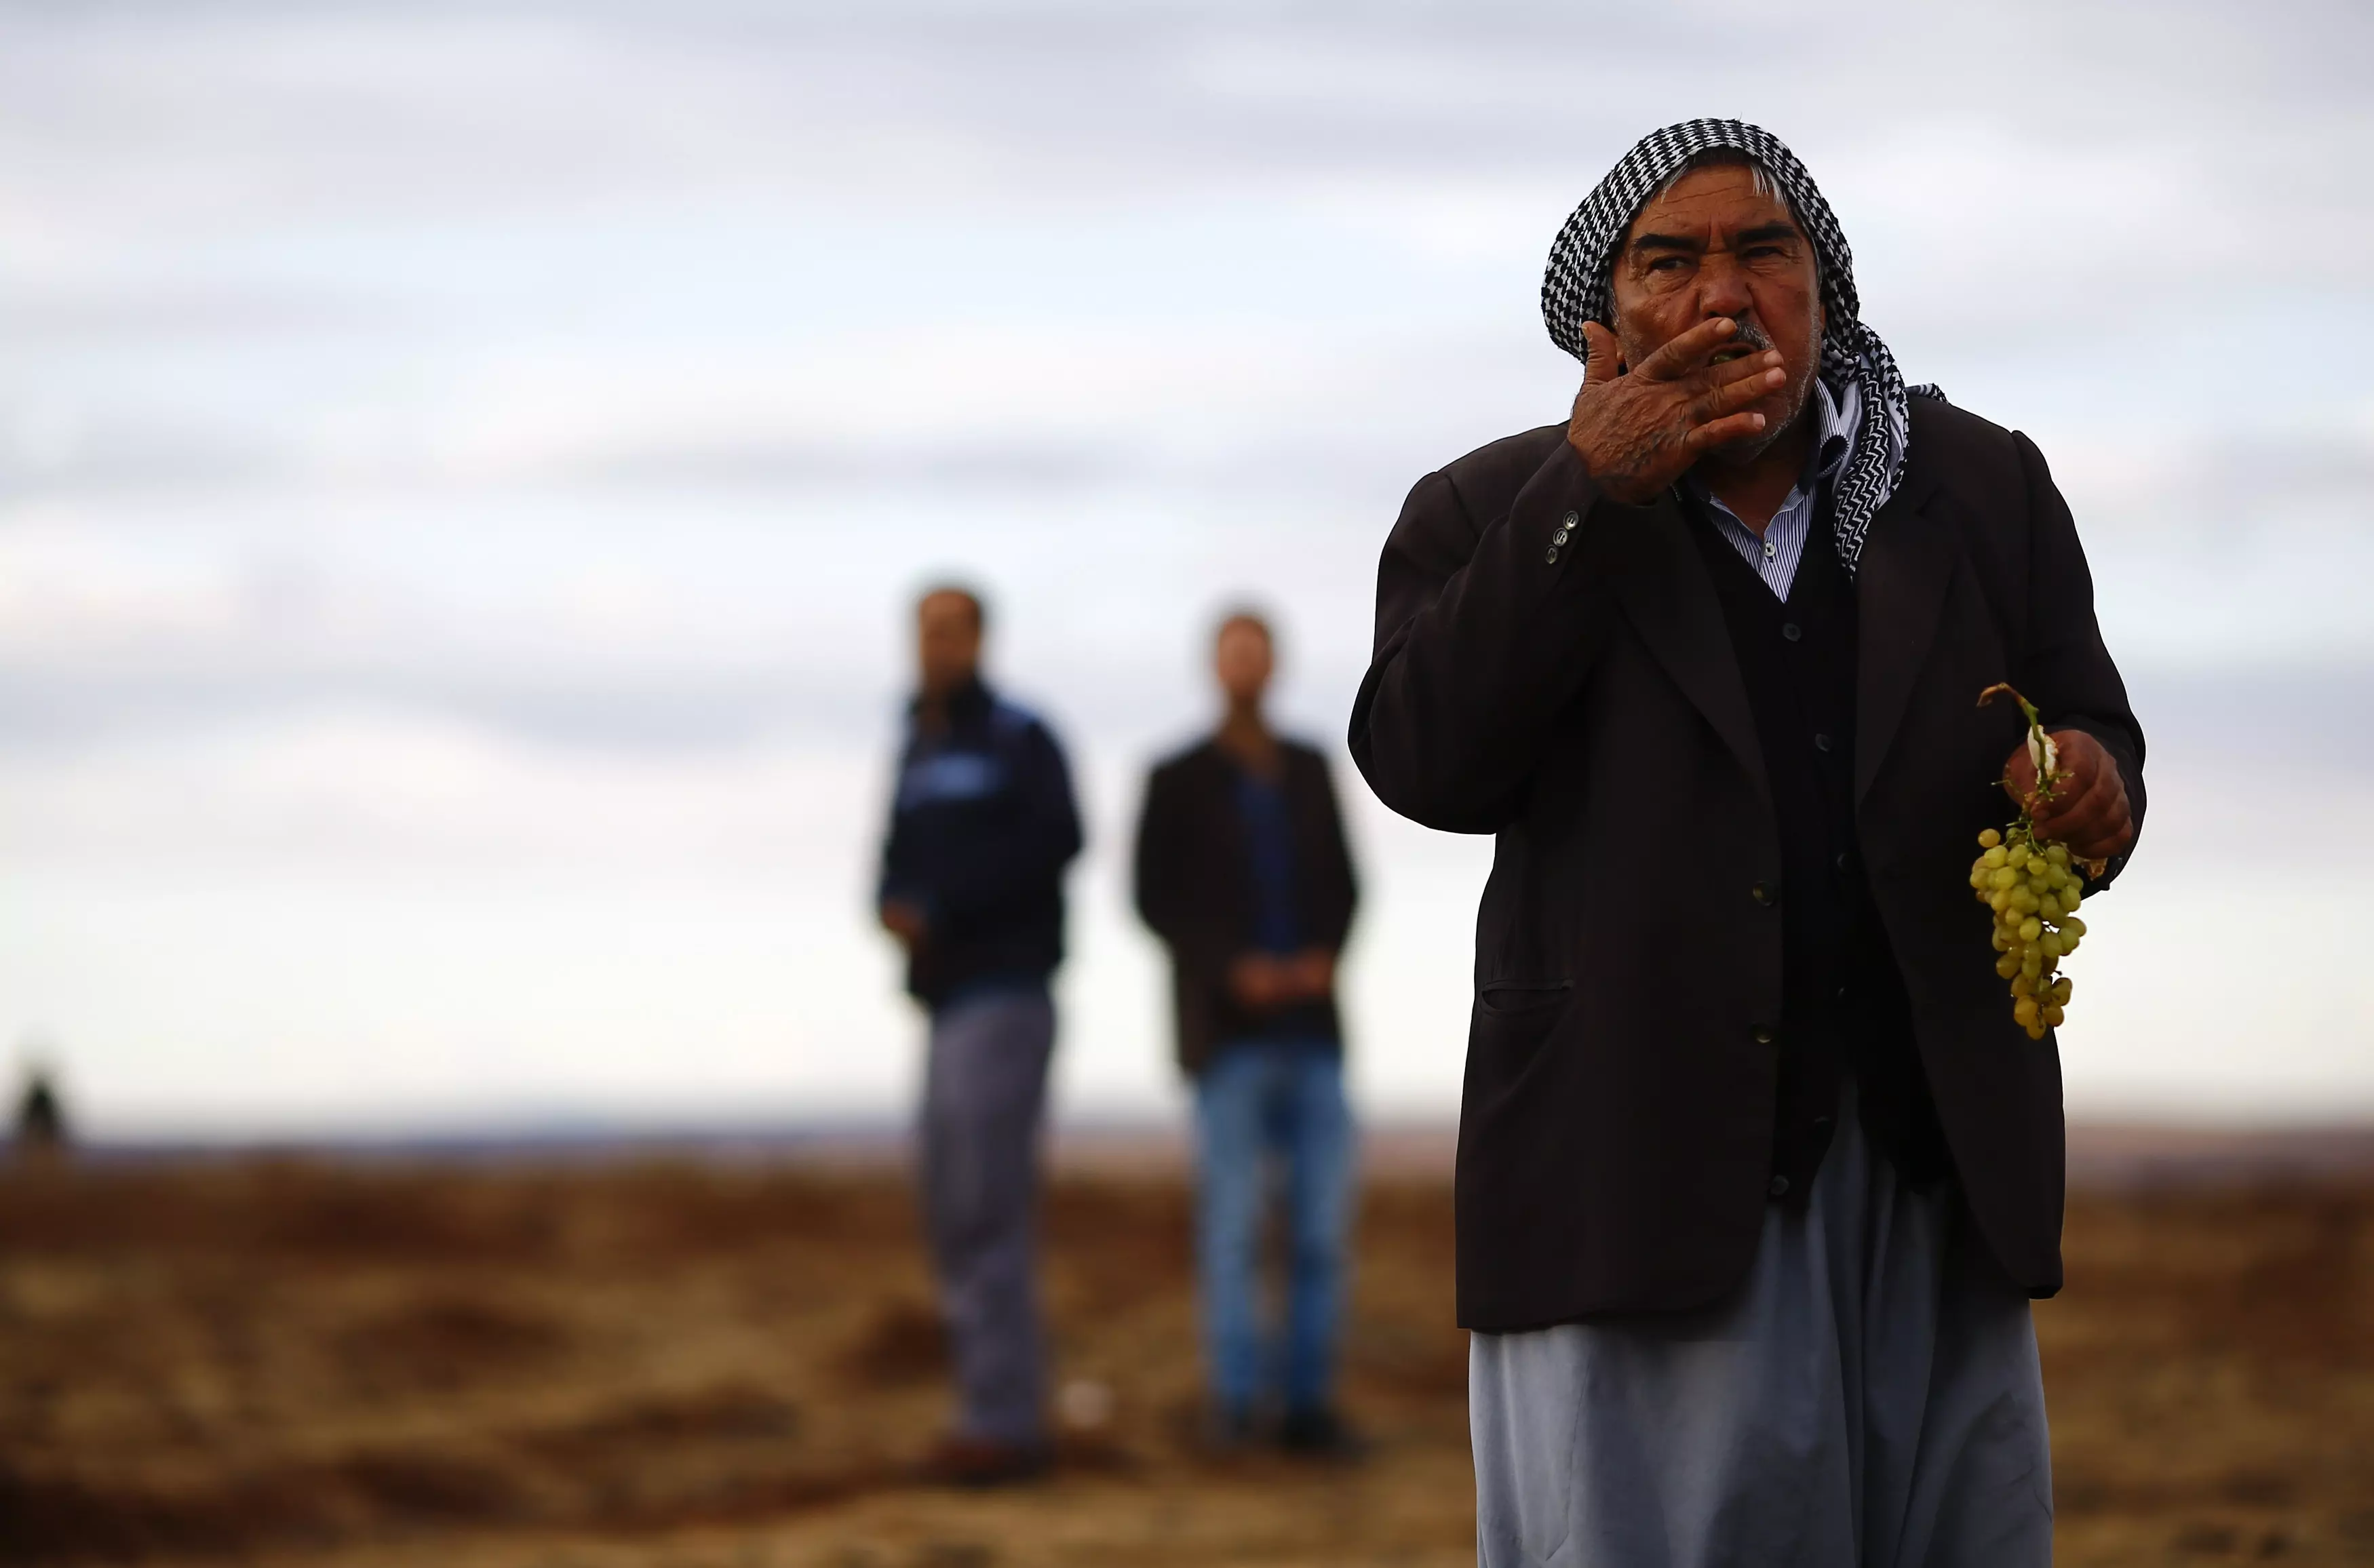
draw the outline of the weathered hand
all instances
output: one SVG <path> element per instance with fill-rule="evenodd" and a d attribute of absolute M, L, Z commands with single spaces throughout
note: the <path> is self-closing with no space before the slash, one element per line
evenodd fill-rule
<path fill-rule="evenodd" d="M 1584 379 L 1573 406 L 1567 438 L 1603 492 L 1621 503 L 1641 505 L 1680 477 L 1707 450 L 1764 429 L 1764 415 L 1745 410 L 1786 382 L 1782 356 L 1776 350 L 1747 354 L 1719 365 L 1709 362 L 1737 333 L 1739 324 L 1729 317 L 1716 317 L 1681 333 L 1620 376 L 1620 346 L 1613 332 L 1594 322 L 1584 326 L 1588 348 Z"/>
<path fill-rule="evenodd" d="M 2052 801 L 2039 810 L 2033 799 L 2036 782 L 2035 768 L 2025 743 L 2015 750 L 2006 766 L 2005 786 L 2015 801 L 2032 812 L 2037 837 L 2067 844 L 2072 854 L 2086 860 L 2101 860 L 2124 851 L 2134 839 L 2134 825 L 2125 785 L 2115 759 L 2095 738 L 2080 730 L 2051 731 L 2058 754 L 2058 770 L 2063 774 Z"/>

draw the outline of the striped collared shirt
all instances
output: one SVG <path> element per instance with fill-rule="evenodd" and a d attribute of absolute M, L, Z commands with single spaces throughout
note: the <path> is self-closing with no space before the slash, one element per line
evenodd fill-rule
<path fill-rule="evenodd" d="M 1758 574 L 1776 597 L 1786 601 L 1811 528 L 1819 486 L 1834 474 L 1850 451 L 1861 415 L 1860 388 L 1850 382 L 1842 404 L 1816 376 L 1812 408 L 1817 419 L 1817 436 L 1807 474 L 1791 492 L 1758 537 L 1692 474 L 1687 479 L 1697 496 L 1709 503 L 1710 512 L 1722 535 Z"/>

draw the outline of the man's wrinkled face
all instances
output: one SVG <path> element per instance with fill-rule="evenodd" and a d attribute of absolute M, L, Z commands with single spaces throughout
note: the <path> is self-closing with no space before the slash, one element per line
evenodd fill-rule
<path fill-rule="evenodd" d="M 972 678 L 979 665 L 982 629 L 977 607 L 963 593 L 938 591 L 924 597 L 918 607 L 917 621 L 920 686 L 928 696 L 940 699 L 958 690 Z"/>
<path fill-rule="evenodd" d="M 1733 462 L 1754 456 L 1781 434 L 1805 406 L 1817 368 L 1825 319 L 1815 249 L 1780 196 L 1757 192 L 1754 168 L 1744 162 L 1724 162 L 1693 169 L 1642 208 L 1628 230 L 1613 267 L 1613 322 L 1627 366 L 1635 366 L 1677 334 L 1711 318 L 1730 317 L 1741 330 L 1716 356 L 1718 360 L 1776 347 L 1782 356 L 1788 381 L 1748 408 L 1767 416 L 1763 432 L 1721 450 Z"/>

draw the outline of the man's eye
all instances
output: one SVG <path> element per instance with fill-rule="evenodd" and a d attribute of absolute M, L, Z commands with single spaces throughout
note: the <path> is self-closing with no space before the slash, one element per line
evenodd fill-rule
<path fill-rule="evenodd" d="M 1676 271 L 1684 265 L 1684 259 L 1676 256 L 1662 256 L 1650 261 L 1648 270 L 1652 273 Z"/>

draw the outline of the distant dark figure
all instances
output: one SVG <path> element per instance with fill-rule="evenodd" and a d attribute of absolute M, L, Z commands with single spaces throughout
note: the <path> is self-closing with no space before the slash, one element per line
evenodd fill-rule
<path fill-rule="evenodd" d="M 1240 613 L 1224 621 L 1216 639 L 1213 668 L 1227 706 L 1219 731 L 1153 771 L 1135 846 L 1137 907 L 1172 953 L 1179 1059 L 1195 1083 L 1198 1132 L 1200 1296 L 1216 1439 L 1230 1446 L 1249 1440 L 1267 1402 L 1282 1409 L 1277 1436 L 1290 1449 L 1334 1453 L 1351 1446 L 1333 1398 L 1351 1192 L 1353 1131 L 1342 1084 L 1342 1031 L 1334 998 L 1336 961 L 1355 908 L 1355 880 L 1327 766 L 1319 751 L 1274 734 L 1261 706 L 1275 666 L 1272 634 L 1260 617 Z M 1287 1300 L 1281 1345 L 1274 1352 L 1258 1319 L 1256 1280 L 1265 1184 L 1273 1162 L 1283 1170 L 1288 1237 Z"/>
<path fill-rule="evenodd" d="M 993 695 L 978 674 L 985 616 L 978 596 L 958 588 L 926 593 L 917 608 L 920 679 L 899 765 L 878 891 L 878 919 L 907 950 L 909 989 L 929 1011 L 931 1020 L 921 1129 L 923 1204 L 959 1386 L 959 1418 L 925 1464 L 931 1480 L 991 1485 L 1035 1475 L 1046 1465 L 1045 1349 L 1036 1287 L 1037 1144 L 1055 1025 L 1048 982 L 1063 954 L 1063 872 L 1082 844 L 1065 759 L 1044 722 Z"/>
<path fill-rule="evenodd" d="M 63 1152 L 67 1142 L 67 1129 L 61 1099 L 45 1072 L 36 1068 L 29 1075 L 16 1111 L 14 1142 L 19 1155 L 48 1156 Z"/>

